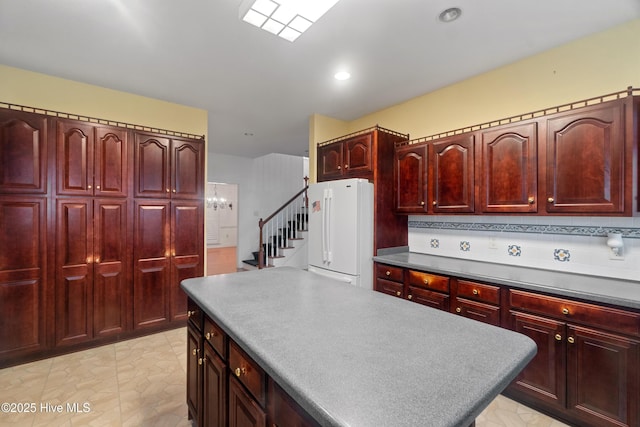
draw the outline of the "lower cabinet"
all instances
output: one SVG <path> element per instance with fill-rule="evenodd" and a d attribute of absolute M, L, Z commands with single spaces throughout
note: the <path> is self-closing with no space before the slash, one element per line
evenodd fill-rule
<path fill-rule="evenodd" d="M 189 418 L 195 427 L 264 427 L 268 426 L 287 427 L 318 427 L 318 423 L 273 381 L 256 362 L 249 357 L 219 326 L 201 311 L 193 301 L 189 300 L 187 315 L 189 319 L 187 330 L 187 390 L 186 394 Z"/>
<path fill-rule="evenodd" d="M 640 427 L 640 312 L 615 308 L 464 279 L 442 276 L 417 270 L 376 263 L 375 290 L 406 299 L 496 326 L 508 328 L 528 336 L 538 345 L 537 354 L 505 391 L 506 395 L 572 424 L 583 426 L 617 426 Z"/>

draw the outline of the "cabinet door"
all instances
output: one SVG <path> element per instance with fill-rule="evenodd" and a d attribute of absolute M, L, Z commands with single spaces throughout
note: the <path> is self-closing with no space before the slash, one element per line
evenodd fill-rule
<path fill-rule="evenodd" d="M 78 195 L 89 196 L 93 195 L 94 153 L 94 126 L 88 123 L 58 119 L 56 123 L 57 183 L 57 195 Z"/>
<path fill-rule="evenodd" d="M 429 153 L 432 164 L 432 204 L 434 213 L 463 213 L 474 212 L 474 135 L 462 135 L 460 136 L 450 137 L 432 144 L 433 154 Z"/>
<path fill-rule="evenodd" d="M 38 193 L 43 194 L 47 192 L 47 119 L 39 115 L 8 110 L 0 108 L 0 194 L 15 193 Z"/>
<path fill-rule="evenodd" d="M 138 197 L 169 198 L 171 194 L 170 183 L 171 176 L 170 169 L 170 140 L 150 134 L 135 133 L 134 156 L 134 195 Z"/>
<path fill-rule="evenodd" d="M 204 210 L 202 201 L 185 201 L 177 202 L 173 201 L 171 205 L 171 277 L 169 293 L 171 301 L 171 320 L 186 319 L 187 315 L 187 296 L 180 287 L 180 282 L 185 279 L 203 275 L 203 250 L 204 241 L 203 222 Z"/>
<path fill-rule="evenodd" d="M 268 420 L 267 424 L 270 426 L 285 427 L 311 427 L 320 425 L 309 415 L 270 378 L 268 381 L 268 393 L 269 399 L 267 411 Z"/>
<path fill-rule="evenodd" d="M 242 385 L 233 377 L 229 377 L 229 427 L 266 427 L 266 415 L 264 411 L 248 393 L 244 389 Z"/>
<path fill-rule="evenodd" d="M 186 396 L 189 418 L 193 420 L 193 426 L 200 426 L 202 399 L 201 366 L 199 362 L 201 357 L 202 339 L 200 334 L 190 322 L 187 328 L 187 385 Z"/>
<path fill-rule="evenodd" d="M 638 370 L 640 362 L 639 354 L 639 342 L 627 338 L 577 326 L 568 326 L 567 376 L 568 408 L 571 414 L 591 425 L 608 426 L 637 426 L 640 421 L 640 398 Z"/>
<path fill-rule="evenodd" d="M 93 214 L 93 206 L 92 199 L 86 198 L 58 199 L 56 205 L 56 260 L 56 345 L 63 345 L 72 344 L 89 340 L 93 338 L 91 303 L 93 299 L 93 265 L 94 261 L 92 220 Z"/>
<path fill-rule="evenodd" d="M 566 327 L 564 323 L 547 318 L 511 311 L 511 329 L 529 337 L 537 344 L 537 353 L 534 357 L 513 382 L 512 387 L 541 401 L 558 408 L 564 408 L 566 400 L 566 347 L 564 343 Z"/>
<path fill-rule="evenodd" d="M 318 156 L 317 165 L 317 180 L 322 181 L 341 178 L 343 174 L 342 166 L 343 164 L 343 146 L 342 142 L 334 143 L 319 147 L 317 152 Z"/>
<path fill-rule="evenodd" d="M 228 370 L 226 365 L 223 361 L 208 344 L 204 344 L 203 348 L 204 352 L 203 363 L 203 379 L 202 383 L 203 395 L 203 402 L 201 414 L 202 420 L 202 425 L 206 427 L 225 427 L 227 418 L 227 394 Z"/>
<path fill-rule="evenodd" d="M 46 229 L 47 206 L 45 197 L 36 197 L 1 196 L 0 201 L 0 314 L 0 360 L 46 348 L 45 311 L 47 306 L 46 277 L 46 256 L 47 252 Z"/>
<path fill-rule="evenodd" d="M 344 173 L 349 175 L 351 177 L 368 177 L 372 175 L 373 169 L 373 165 L 372 134 L 364 134 L 349 139 L 343 142 L 344 152 Z"/>
<path fill-rule="evenodd" d="M 624 129 L 623 106 L 619 101 L 583 109 L 548 119 L 547 128 L 546 154 L 547 158 L 546 189 L 547 196 L 546 207 L 548 212 L 597 213 L 624 213 Z"/>
<path fill-rule="evenodd" d="M 537 212 L 537 123 L 528 124 L 487 131 L 482 133 L 482 181 L 480 186 L 481 196 L 482 212 Z"/>
<path fill-rule="evenodd" d="M 128 131 L 120 128 L 99 126 L 95 128 L 95 142 L 94 181 L 95 190 L 94 195 L 102 197 L 108 196 L 119 197 L 127 197 L 129 182 L 128 180 L 130 165 L 129 166 L 130 150 L 128 142 Z"/>
<path fill-rule="evenodd" d="M 172 142 L 172 151 L 171 170 L 172 176 L 171 180 L 172 184 L 171 193 L 173 198 L 188 199 L 201 199 L 203 196 L 204 180 L 203 173 L 204 164 L 203 159 L 203 151 L 204 143 L 197 141 L 190 141 L 173 139 Z"/>
<path fill-rule="evenodd" d="M 128 329 L 129 322 L 129 296 L 131 292 L 129 274 L 131 258 L 128 254 L 128 212 L 126 200 L 110 199 L 95 199 L 94 204 L 94 238 L 93 247 L 94 259 L 93 310 L 93 325 L 95 336 L 101 336 L 121 333 Z"/>
<path fill-rule="evenodd" d="M 168 295 L 170 275 L 170 201 L 142 201 L 136 200 L 134 209 L 135 213 L 134 220 L 134 292 L 133 310 L 134 320 L 134 328 L 141 328 L 169 322 L 169 295 Z"/>
<path fill-rule="evenodd" d="M 395 166 L 395 189 L 396 211 L 400 213 L 426 213 L 428 209 L 427 200 L 427 175 L 428 171 L 427 164 L 427 147 L 423 145 L 421 146 L 405 146 L 397 149 L 395 157 L 396 161 Z"/>

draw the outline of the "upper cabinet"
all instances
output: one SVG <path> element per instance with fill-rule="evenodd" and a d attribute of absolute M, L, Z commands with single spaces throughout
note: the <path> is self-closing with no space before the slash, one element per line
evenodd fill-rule
<path fill-rule="evenodd" d="M 161 137 L 156 134 L 136 133 L 134 154 L 135 162 L 134 192 L 136 197 L 165 198 L 197 199 L 203 197 L 204 181 L 204 143 L 197 141 L 177 138 Z"/>
<path fill-rule="evenodd" d="M 634 185 L 638 185 L 638 123 L 640 119 L 640 97 L 634 97 L 631 90 L 471 127 L 434 136 L 417 139 L 396 147 L 394 187 L 396 213 L 432 214 L 463 213 L 494 214 L 583 215 L 632 216 L 640 207 L 633 205 Z"/>
<path fill-rule="evenodd" d="M 41 115 L 4 109 L 0 109 L 0 194 L 12 193 L 31 194 L 39 193 L 43 194 L 47 192 L 47 134 L 48 118 Z"/>
<path fill-rule="evenodd" d="M 341 141 L 333 142 L 319 147 L 318 152 L 318 181 L 323 181 L 335 179 L 352 178 L 370 178 L 373 174 L 373 158 L 372 145 L 373 135 L 370 133 L 354 136 Z"/>

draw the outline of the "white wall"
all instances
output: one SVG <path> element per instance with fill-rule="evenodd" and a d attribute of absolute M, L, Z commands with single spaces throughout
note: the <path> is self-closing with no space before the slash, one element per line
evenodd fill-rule
<path fill-rule="evenodd" d="M 539 268 L 556 271 L 569 272 L 634 280 L 640 280 L 640 218 L 585 217 L 465 216 L 409 216 L 409 248 L 414 252 L 473 260 Z M 624 250 L 624 260 L 610 260 L 606 234 L 608 230 L 619 230 L 623 232 Z"/>

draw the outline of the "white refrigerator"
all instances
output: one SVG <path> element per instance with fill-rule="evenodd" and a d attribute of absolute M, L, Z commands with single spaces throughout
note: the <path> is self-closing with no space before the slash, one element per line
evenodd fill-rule
<path fill-rule="evenodd" d="M 309 211 L 308 270 L 320 274 L 363 288 L 373 289 L 373 185 L 365 179 L 346 179 L 312 184 L 308 189 Z"/>

